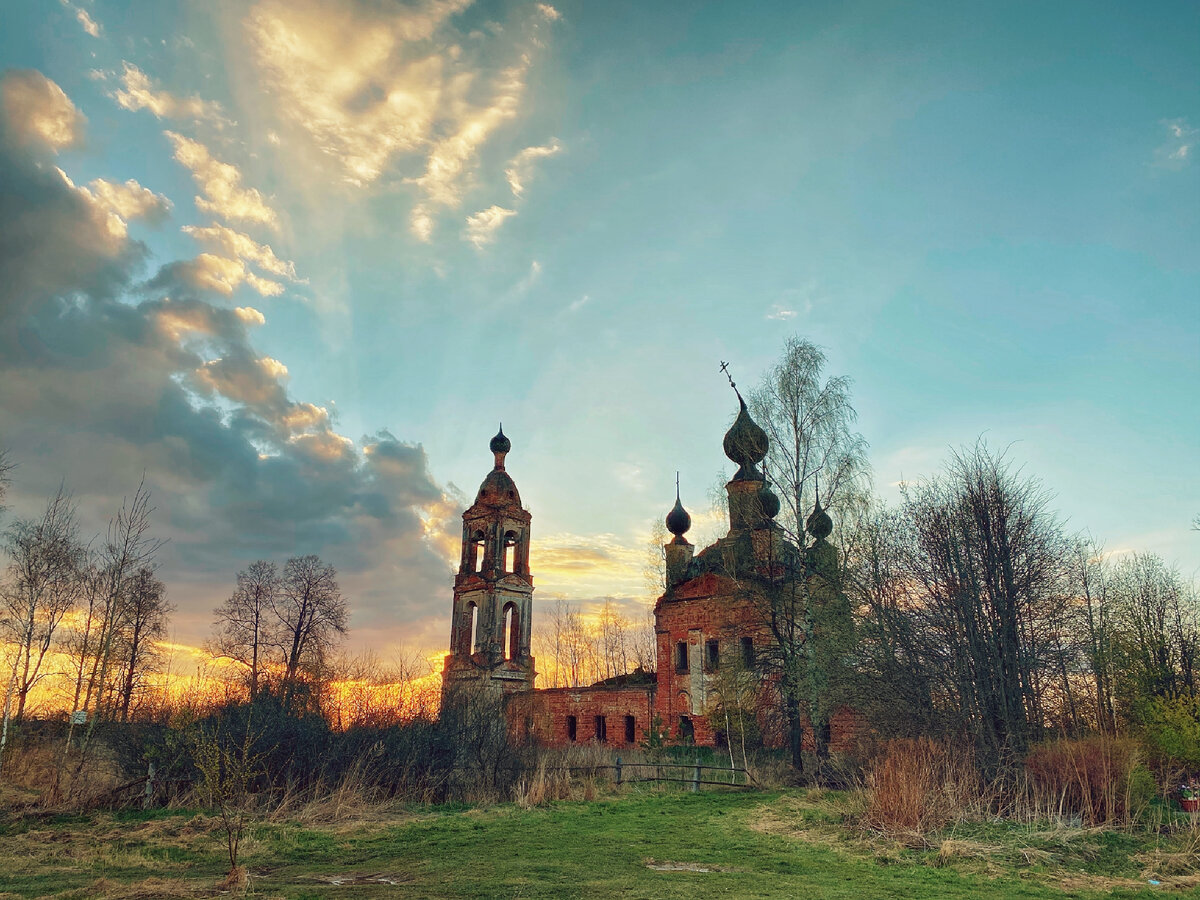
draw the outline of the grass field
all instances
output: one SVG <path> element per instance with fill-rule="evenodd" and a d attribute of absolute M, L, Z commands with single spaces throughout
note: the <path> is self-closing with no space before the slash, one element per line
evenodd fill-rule
<path fill-rule="evenodd" d="M 559 898 L 563 897 L 694 898 L 725 897 L 883 898 L 1120 897 L 1159 894 L 1200 897 L 1196 835 L 1187 831 L 1164 835 L 993 823 L 938 836 L 920 848 L 863 834 L 842 823 L 848 800 L 840 795 L 795 791 L 760 793 L 627 793 L 590 802 L 564 801 L 529 810 L 509 804 L 486 808 L 363 809 L 356 818 L 324 824 L 281 821 L 254 824 L 244 844 L 243 861 L 251 873 L 247 896 L 266 898 Z M 227 866 L 217 819 L 190 810 L 13 820 L 0 824 L 0 898 L 216 897 Z"/>

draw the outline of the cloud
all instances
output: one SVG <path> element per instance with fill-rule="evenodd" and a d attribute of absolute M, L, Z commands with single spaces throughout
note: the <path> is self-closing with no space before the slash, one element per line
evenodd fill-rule
<path fill-rule="evenodd" d="M 316 1 L 286 2 L 260 2 L 247 17 L 246 26 L 259 68 L 278 98 L 280 115 L 309 134 L 319 149 L 341 161 L 346 181 L 360 186 L 376 179 L 393 155 L 415 151 L 426 145 L 446 96 L 446 67 L 455 51 L 430 45 L 434 33 L 450 17 L 470 5 L 471 0 L 450 0 L 384 7 L 363 3 L 347 3 L 336 16 L 330 16 L 326 5 Z"/>
<path fill-rule="evenodd" d="M 77 7 L 75 11 L 76 15 L 76 19 L 87 34 L 94 38 L 99 38 L 101 32 L 101 28 L 91 17 L 86 10 Z"/>
<path fill-rule="evenodd" d="M 209 226 L 183 226 L 182 231 L 196 239 L 201 244 L 215 248 L 253 264 L 265 272 L 294 282 L 301 281 L 297 277 L 294 263 L 277 257 L 270 245 L 260 244 L 247 235 L 216 223 Z"/>
<path fill-rule="evenodd" d="M 242 260 L 209 253 L 202 253 L 193 259 L 174 262 L 165 266 L 151 283 L 153 287 L 166 287 L 175 282 L 181 282 L 196 289 L 212 291 L 228 297 L 244 283 L 262 296 L 278 296 L 285 290 L 281 284 L 261 277 L 250 271 Z"/>
<path fill-rule="evenodd" d="M 160 555 L 161 573 L 179 610 L 173 621 L 178 641 L 197 644 L 208 628 L 214 599 L 227 593 L 235 572 L 252 560 L 316 553 L 336 566 L 353 611 L 351 625 L 382 641 L 407 622 L 432 622 L 443 613 L 450 588 L 445 549 L 459 500 L 434 480 L 422 446 L 382 432 L 358 442 L 337 432 L 327 408 L 290 396 L 286 363 L 254 349 L 248 334 L 265 320 L 252 307 L 229 308 L 212 302 L 212 291 L 190 282 L 177 262 L 163 267 L 146 283 L 138 279 L 147 257 L 145 247 L 113 230 L 97 193 L 81 188 L 18 145 L 12 122 L 0 126 L 0 168 L 21 191 L 0 191 L 0 247 L 4 248 L 5 279 L 0 279 L 0 435 L 22 467 L 9 499 L 17 516 L 35 507 L 66 476 L 88 527 L 99 529 L 143 476 L 153 495 L 155 535 L 171 539 Z"/>
<path fill-rule="evenodd" d="M 173 206 L 165 196 L 156 193 L 142 186 L 135 180 L 131 179 L 121 184 L 102 179 L 95 179 L 87 185 L 98 202 L 127 222 L 132 219 L 142 218 L 152 222 L 157 222 L 165 219 Z"/>
<path fill-rule="evenodd" d="M 1179 168 L 1187 164 L 1194 155 L 1200 130 L 1190 126 L 1185 118 L 1178 118 L 1167 120 L 1162 120 L 1160 124 L 1167 130 L 1167 142 L 1158 148 L 1156 155 L 1161 164 L 1174 168 Z"/>
<path fill-rule="evenodd" d="M 562 150 L 562 146 L 557 139 L 552 138 L 550 143 L 545 145 L 527 147 L 514 156 L 510 161 L 505 170 L 505 175 L 514 196 L 519 197 L 523 195 L 524 189 L 530 178 L 534 164 L 539 160 L 556 155 Z"/>
<path fill-rule="evenodd" d="M 465 237 L 478 248 L 494 241 L 498 230 L 508 218 L 516 215 L 516 211 L 494 205 L 466 218 Z"/>
<path fill-rule="evenodd" d="M 213 101 L 207 101 L 197 97 L 179 98 L 164 90 L 158 89 L 147 75 L 136 66 L 123 61 L 122 88 L 112 95 L 119 105 L 130 111 L 148 109 L 158 118 L 179 118 L 204 119 L 219 123 L 224 122 L 220 105 Z"/>
<path fill-rule="evenodd" d="M 436 142 L 428 153 L 425 174 L 408 180 L 420 188 L 425 198 L 415 207 L 412 218 L 414 233 L 418 233 L 417 222 L 429 218 L 434 207 L 457 208 L 461 201 L 464 175 L 475 160 L 479 148 L 502 123 L 515 117 L 525 86 L 524 80 L 531 58 L 526 54 L 519 65 L 506 69 L 497 80 L 492 101 L 486 106 L 472 110 L 461 118 L 454 133 Z"/>
<path fill-rule="evenodd" d="M 797 316 L 797 311 L 793 309 L 783 307 L 782 305 L 777 303 L 772 305 L 771 310 L 767 313 L 766 318 L 770 320 L 776 320 L 785 321 L 793 319 Z"/>
<path fill-rule="evenodd" d="M 297 139 L 338 162 L 342 181 L 360 187 L 379 179 L 392 165 L 401 165 L 418 192 L 410 216 L 410 231 L 421 241 L 431 240 L 439 211 L 459 208 L 477 167 L 479 152 L 502 124 L 517 117 L 534 49 L 542 45 L 538 30 L 558 17 L 553 7 L 521 7 L 512 20 L 469 31 L 458 28 L 454 19 L 471 5 L 470 0 L 422 0 L 409 4 L 381 4 L 364 0 L 348 0 L 333 18 L 319 0 L 262 0 L 244 20 L 259 78 L 271 93 L 275 112 Z"/>
<path fill-rule="evenodd" d="M 215 159 L 203 144 L 171 131 L 165 131 L 166 136 L 173 142 L 175 159 L 190 170 L 203 195 L 195 198 L 196 208 L 224 218 L 277 226 L 277 216 L 258 189 L 241 187 L 242 174 L 235 166 Z"/>
<path fill-rule="evenodd" d="M 81 144 L 86 119 L 58 85 L 36 70 L 11 70 L 0 76 L 0 103 L 3 107 L 6 129 L 10 132 L 18 146 L 45 148 L 54 151 Z"/>

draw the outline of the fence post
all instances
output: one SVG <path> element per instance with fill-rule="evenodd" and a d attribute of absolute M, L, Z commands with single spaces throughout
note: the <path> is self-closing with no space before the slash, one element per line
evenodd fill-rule
<path fill-rule="evenodd" d="M 701 770 L 699 757 L 697 756 L 694 771 L 693 780 L 691 788 L 691 792 L 697 792 L 700 790 Z"/>
<path fill-rule="evenodd" d="M 154 791 L 154 785 L 155 767 L 152 761 L 148 765 L 148 773 L 144 790 L 142 806 L 144 810 L 149 808 L 152 802 Z"/>
<path fill-rule="evenodd" d="M 617 756 L 615 762 L 616 784 L 619 785 L 622 783 L 622 761 L 620 756 Z"/>

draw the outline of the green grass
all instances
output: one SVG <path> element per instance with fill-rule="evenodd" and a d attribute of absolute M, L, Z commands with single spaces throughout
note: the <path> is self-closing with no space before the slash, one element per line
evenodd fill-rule
<path fill-rule="evenodd" d="M 1033 898 L 1056 897 L 1200 896 L 1200 891 L 1147 885 L 1146 862 L 1131 857 L 1168 849 L 1178 874 L 1185 838 L 993 823 L 957 829 L 917 849 L 862 835 L 842 824 L 842 802 L 838 796 L 791 791 L 771 793 L 632 793 L 591 802 L 566 801 L 527 811 L 509 804 L 485 809 L 415 810 L 356 825 L 306 826 L 288 822 L 254 825 L 242 854 L 251 874 L 250 896 L 269 898 L 593 898 L 800 897 L 829 898 Z M 211 817 L 174 811 L 41 821 L 25 820 L 0 826 L 0 896 L 33 897 L 213 897 L 224 872 L 222 835 Z"/>

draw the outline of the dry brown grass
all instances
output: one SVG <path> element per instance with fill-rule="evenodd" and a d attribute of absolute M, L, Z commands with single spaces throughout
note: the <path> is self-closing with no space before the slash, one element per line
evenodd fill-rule
<path fill-rule="evenodd" d="M 950 824 L 976 812 L 985 800 L 983 783 L 969 749 L 948 742 L 920 738 L 891 740 L 866 777 L 866 805 L 862 821 L 869 828 L 886 834 L 922 836 L 943 829 Z"/>
<path fill-rule="evenodd" d="M 1134 775 L 1144 756 L 1140 745 L 1132 739 L 1099 735 L 1080 739 L 1063 739 L 1035 747 L 1024 761 L 1029 783 L 1024 796 L 1017 798 L 1031 808 L 1021 811 L 1030 819 L 1076 817 L 1085 825 L 1129 825 L 1141 811 L 1145 799 L 1139 795 Z"/>

